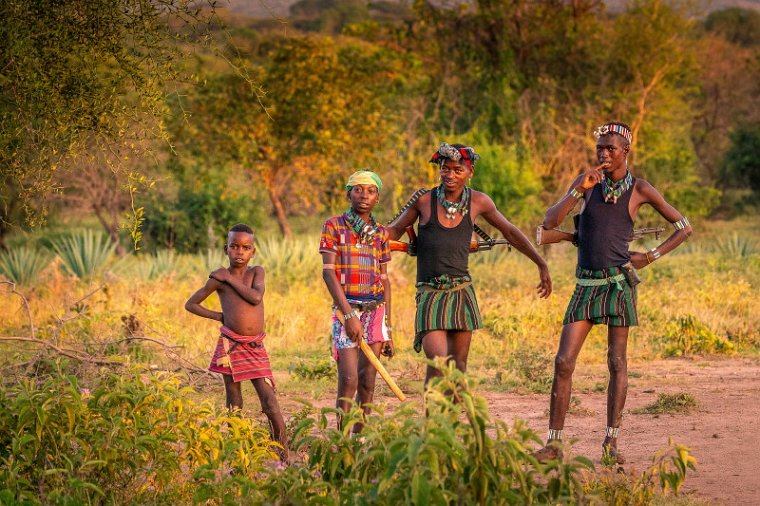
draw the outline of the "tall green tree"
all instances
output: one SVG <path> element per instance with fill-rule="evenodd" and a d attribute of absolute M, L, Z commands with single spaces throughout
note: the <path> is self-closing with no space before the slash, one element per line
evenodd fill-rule
<path fill-rule="evenodd" d="M 196 149 L 233 162 L 252 184 L 260 185 L 265 191 L 282 234 L 288 238 L 292 233 L 288 218 L 293 214 L 314 212 L 330 202 L 348 170 L 377 163 L 386 156 L 394 138 L 394 125 L 382 101 L 383 86 L 389 86 L 394 60 L 390 53 L 367 44 L 318 36 L 272 38 L 263 46 L 264 56 L 252 62 L 262 79 L 264 95 L 260 102 L 250 95 L 246 81 L 239 75 L 228 73 L 208 76 L 206 83 L 189 101 L 198 118 L 178 125 L 181 133 L 177 137 L 187 139 Z"/>
<path fill-rule="evenodd" d="M 94 150 L 102 154 L 101 159 L 113 171 L 131 172 L 135 157 L 142 157 L 152 148 L 154 139 L 166 139 L 163 123 L 166 111 L 164 101 L 170 82 L 178 77 L 178 55 L 182 53 L 180 45 L 190 40 L 199 41 L 204 32 L 204 26 L 213 16 L 213 9 L 200 10 L 204 3 L 187 0 L 7 0 L 0 4 L 0 164 L 3 168 L 0 184 L 0 238 L 22 219 L 29 225 L 40 224 L 46 217 L 50 194 L 66 190 L 66 177 L 55 177 L 76 170 L 81 157 Z M 134 176 L 124 191 L 136 190 Z"/>

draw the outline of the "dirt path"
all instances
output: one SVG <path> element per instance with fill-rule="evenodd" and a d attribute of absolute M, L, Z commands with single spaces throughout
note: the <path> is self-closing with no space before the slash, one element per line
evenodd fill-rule
<path fill-rule="evenodd" d="M 747 359 L 722 360 L 666 360 L 628 366 L 631 376 L 620 444 L 627 460 L 625 468 L 642 471 L 656 450 L 667 446 L 668 436 L 688 446 L 698 461 L 697 470 L 688 475 L 683 491 L 717 504 L 734 505 L 760 505 L 760 443 L 756 442 L 760 431 L 760 361 Z M 605 426 L 606 392 L 578 393 L 572 394 L 580 400 L 580 412 L 568 414 L 565 429 L 567 438 L 578 438 L 573 451 L 592 457 L 598 465 Z M 516 418 L 526 419 L 532 429 L 544 435 L 548 421 L 548 395 L 527 395 L 488 393 L 486 397 L 493 416 L 511 422 Z M 689 415 L 636 415 L 629 411 L 655 402 L 659 393 L 675 394 L 683 392 L 691 394 L 701 406 Z M 585 371 L 576 371 L 599 381 L 605 381 L 606 371 L 601 367 Z"/>
<path fill-rule="evenodd" d="M 658 449 L 667 447 L 669 437 L 689 447 L 697 461 L 697 471 L 689 471 L 682 492 L 718 505 L 760 505 L 760 445 L 757 441 L 760 430 L 760 359 L 678 359 L 629 364 L 629 389 L 619 445 L 627 460 L 624 468 L 631 474 L 642 472 Z M 572 452 L 589 456 L 599 467 L 606 420 L 606 392 L 573 391 L 573 396 L 581 403 L 567 415 L 565 429 L 566 439 L 577 439 Z M 549 394 L 521 394 L 485 392 L 491 415 L 511 424 L 517 418 L 527 421 L 530 427 L 543 436 L 547 431 Z M 664 415 L 633 414 L 629 411 L 652 404 L 660 393 L 672 394 L 689 393 L 699 404 L 699 408 L 688 414 Z M 588 385 L 607 381 L 606 365 L 579 367 L 575 375 L 575 384 Z M 391 406 L 397 403 L 387 388 L 381 388 L 377 400 Z M 314 405 L 329 406 L 333 401 L 327 395 Z"/>

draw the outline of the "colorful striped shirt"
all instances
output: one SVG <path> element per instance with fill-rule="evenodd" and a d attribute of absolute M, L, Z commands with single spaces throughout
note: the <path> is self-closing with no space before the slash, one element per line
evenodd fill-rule
<path fill-rule="evenodd" d="M 320 253 L 336 253 L 335 266 L 336 274 L 347 298 L 359 300 L 379 300 L 383 298 L 384 289 L 380 276 L 380 264 L 391 261 L 390 246 L 387 229 L 380 226 L 380 232 L 374 236 L 370 244 L 362 244 L 359 235 L 354 232 L 348 223 L 345 215 L 339 215 L 328 219 L 323 226 L 319 249 Z"/>

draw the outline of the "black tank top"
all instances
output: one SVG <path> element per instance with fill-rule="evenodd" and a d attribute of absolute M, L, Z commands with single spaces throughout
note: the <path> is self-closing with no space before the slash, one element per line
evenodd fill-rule
<path fill-rule="evenodd" d="M 629 190 L 620 196 L 615 204 L 607 203 L 603 199 L 601 183 L 595 186 L 579 218 L 578 231 L 578 265 L 584 269 L 599 270 L 621 265 L 630 260 L 629 245 L 628 240 L 633 230 L 633 221 L 629 212 L 629 203 L 636 179 Z"/>
<path fill-rule="evenodd" d="M 452 228 L 443 227 L 438 220 L 437 198 L 432 190 L 429 192 L 431 204 L 431 215 L 429 221 L 424 225 L 419 226 L 417 241 L 417 282 L 424 282 L 444 274 L 452 276 L 469 276 L 468 267 L 470 244 L 473 228 L 470 216 L 470 209 L 468 208 L 460 224 Z"/>

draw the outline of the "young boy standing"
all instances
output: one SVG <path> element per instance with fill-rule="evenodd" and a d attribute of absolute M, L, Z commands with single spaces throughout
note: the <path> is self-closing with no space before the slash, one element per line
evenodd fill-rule
<path fill-rule="evenodd" d="M 391 258 L 387 230 L 376 222 L 371 212 L 379 200 L 379 193 L 382 188 L 382 181 L 374 172 L 362 170 L 356 172 L 349 177 L 346 187 L 350 207 L 344 214 L 329 218 L 323 226 L 320 243 L 320 252 L 323 258 L 323 278 L 333 300 L 332 333 L 333 350 L 338 364 L 338 388 L 336 406 L 346 412 L 350 407 L 350 400 L 356 393 L 356 402 L 364 407 L 373 400 L 376 370 L 358 349 L 358 339 L 364 339 L 377 357 L 381 352 L 388 356 L 394 355 L 389 325 L 391 294 L 386 267 Z M 361 430 L 361 423 L 353 427 L 355 433 Z M 342 428 L 342 421 L 339 416 L 339 424 Z"/>
<path fill-rule="evenodd" d="M 186 310 L 199 316 L 222 322 L 221 331 L 209 370 L 223 375 L 227 408 L 234 410 L 242 409 L 243 404 L 241 388 L 241 382 L 250 379 L 258 395 L 262 409 L 269 421 L 272 438 L 287 450 L 285 425 L 275 393 L 274 382 L 267 353 L 264 347 L 264 310 L 263 299 L 265 288 L 265 272 L 262 266 L 249 267 L 248 264 L 255 252 L 253 229 L 244 224 L 237 224 L 230 229 L 224 249 L 231 266 L 213 271 L 205 285 L 191 296 L 185 304 Z M 213 311 L 200 304 L 213 292 L 217 293 L 221 302 L 222 312 Z"/>

